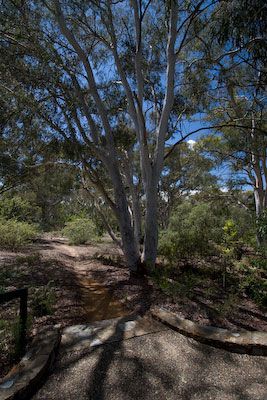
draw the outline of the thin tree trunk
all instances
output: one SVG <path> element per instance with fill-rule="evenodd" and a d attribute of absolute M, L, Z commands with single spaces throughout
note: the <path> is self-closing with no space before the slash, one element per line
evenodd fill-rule
<path fill-rule="evenodd" d="M 145 229 L 145 234 L 143 255 L 142 256 L 143 262 L 146 268 L 150 271 L 154 268 L 156 260 L 157 255 L 158 237 L 158 199 L 157 186 L 154 184 L 147 188 L 146 201 Z"/>
<path fill-rule="evenodd" d="M 265 198 L 264 191 L 258 188 L 255 188 L 254 190 L 255 208 L 257 221 L 258 220 L 263 216 L 264 211 L 266 211 L 267 210 L 264 203 L 265 203 Z M 264 246 L 262 245 L 266 244 L 267 238 L 262 236 L 262 235 L 257 229 L 256 235 L 257 243 L 259 247 Z"/>
<path fill-rule="evenodd" d="M 116 215 L 118 220 L 121 236 L 123 249 L 127 264 L 130 270 L 134 272 L 137 272 L 140 266 L 140 254 L 137 243 L 135 239 L 134 230 L 131 222 L 131 218 L 128 207 L 128 203 L 125 191 L 119 170 L 118 171 L 117 166 L 111 163 L 109 166 L 109 171 L 112 181 L 114 189 L 114 194 L 116 205 L 117 211 Z"/>
<path fill-rule="evenodd" d="M 143 257 L 143 261 L 146 267 L 150 270 L 154 268 L 157 254 L 158 238 L 158 185 L 164 162 L 164 152 L 166 135 L 168 128 L 168 123 L 174 99 L 174 80 L 176 59 L 175 50 L 175 45 L 177 34 L 178 9 L 176 1 L 170 1 L 170 25 L 168 38 L 167 51 L 166 87 L 166 89 L 161 116 L 157 130 L 157 136 L 156 145 L 154 153 L 154 161 L 150 173 L 147 174 L 147 178 L 144 186 L 146 195 L 145 237 Z"/>
<path fill-rule="evenodd" d="M 135 239 L 138 245 L 140 245 L 141 238 L 142 234 L 141 223 L 141 213 L 139 197 L 138 195 L 136 186 L 133 181 L 133 175 L 134 177 L 133 169 L 132 154 L 126 152 L 126 159 L 123 166 L 125 173 L 126 181 L 130 191 L 132 207 L 132 224 L 134 228 Z"/>
<path fill-rule="evenodd" d="M 255 205 L 256 217 L 258 221 L 261 218 L 265 209 L 265 192 L 266 188 L 264 188 L 264 174 L 266 165 L 265 164 L 265 160 L 261 160 L 261 159 L 258 153 L 258 148 L 256 145 L 256 151 L 251 151 L 251 158 L 253 169 L 255 176 L 254 193 Z M 253 148 L 255 143 L 257 145 L 257 139 L 255 135 L 255 120 L 254 113 L 252 113 L 252 118 L 251 141 Z M 257 242 L 258 246 L 262 246 L 266 242 L 266 238 L 257 230 L 256 234 Z M 263 161 L 262 168 L 261 167 L 261 161 Z"/>

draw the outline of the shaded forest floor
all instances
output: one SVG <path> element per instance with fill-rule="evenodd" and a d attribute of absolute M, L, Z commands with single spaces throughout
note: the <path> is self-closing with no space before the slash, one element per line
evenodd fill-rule
<path fill-rule="evenodd" d="M 58 325 L 62 327 L 96 320 L 112 318 L 129 314 L 144 314 L 154 305 L 162 306 L 178 313 L 179 316 L 190 319 L 199 323 L 233 329 L 242 329 L 267 331 L 267 322 L 266 309 L 259 306 L 246 295 L 240 296 L 232 289 L 237 285 L 230 274 L 227 278 L 225 291 L 221 285 L 220 265 L 217 259 L 184 261 L 168 274 L 162 274 L 163 266 L 159 267 L 154 277 L 141 279 L 130 277 L 128 270 L 124 264 L 121 252 L 109 239 L 104 239 L 98 244 L 87 246 L 69 246 L 66 240 L 47 235 L 42 239 L 29 246 L 21 252 L 0 251 L 0 290 L 4 291 L 22 287 L 29 287 L 29 340 L 45 325 Z M 14 301 L 0 306 L 0 377 L 4 375 L 15 361 L 18 351 L 18 302 Z"/>

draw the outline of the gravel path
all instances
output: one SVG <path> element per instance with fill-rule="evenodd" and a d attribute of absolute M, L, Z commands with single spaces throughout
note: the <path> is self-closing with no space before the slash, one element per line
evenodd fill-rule
<path fill-rule="evenodd" d="M 256 357 L 231 353 L 198 343 L 173 331 L 168 330 L 92 348 L 86 352 L 68 352 L 60 355 L 54 371 L 46 383 L 32 399 L 37 400 L 143 400 L 147 399 L 160 400 L 249 400 L 266 400 L 267 388 L 267 359 L 263 357 Z"/>

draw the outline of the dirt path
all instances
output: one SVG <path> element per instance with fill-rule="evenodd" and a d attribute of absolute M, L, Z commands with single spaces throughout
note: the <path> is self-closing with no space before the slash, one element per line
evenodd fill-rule
<path fill-rule="evenodd" d="M 45 384 L 34 397 L 34 400 L 84 400 L 133 400 L 140 399 L 177 400 L 266 400 L 267 358 L 233 354 L 200 344 L 175 332 L 169 330 L 164 332 L 150 333 L 145 335 L 85 349 L 65 352 L 62 348 L 54 370 Z M 158 295 L 149 282 L 131 279 L 127 269 L 121 262 L 119 250 L 109 243 L 102 243 L 98 246 L 69 246 L 63 238 L 47 238 L 43 241 L 35 244 L 28 254 L 37 253 L 42 257 L 31 269 L 27 266 L 23 267 L 26 274 L 21 282 L 33 282 L 44 285 L 52 278 L 58 291 L 57 303 L 53 315 L 39 319 L 40 324 L 54 324 L 59 322 L 65 326 L 118 317 L 122 325 L 126 315 L 145 313 Z"/>
<path fill-rule="evenodd" d="M 134 314 L 140 314 L 140 304 L 144 304 L 144 300 L 149 292 L 145 287 L 145 283 L 129 279 L 129 273 L 127 268 L 119 262 L 121 255 L 119 250 L 109 241 L 104 240 L 99 244 L 91 246 L 69 246 L 66 240 L 61 237 L 46 236 L 19 252 L 0 251 L 0 287 L 8 291 L 27 286 L 29 290 L 28 307 L 30 317 L 29 340 L 33 337 L 44 327 L 48 325 L 56 325 L 64 327 Z M 0 378 L 4 376 L 17 361 L 14 338 L 15 326 L 18 310 L 18 302 L 14 301 L 0 306 L 0 333 L 1 337 L 0 346 Z"/>
<path fill-rule="evenodd" d="M 35 396 L 34 400 L 54 399 L 61 400 L 87 399 L 96 400 L 131 400 L 135 399 L 182 400 L 265 400 L 267 388 L 266 384 L 267 362 L 266 358 L 234 354 L 200 344 L 177 333 L 169 330 L 107 344 L 98 347 L 65 352 L 62 348 L 54 371 L 47 382 Z M 53 245 L 59 256 L 64 257 L 68 259 L 79 283 L 86 312 L 89 321 L 121 317 L 129 313 L 122 303 L 112 296 L 114 292 L 114 279 L 118 280 L 118 286 L 123 285 L 128 287 L 133 286 L 133 297 L 138 299 L 136 282 L 129 282 L 128 272 L 123 268 L 109 267 L 101 262 L 97 263 L 92 248 L 74 247 L 69 247 L 64 243 L 57 243 Z M 141 298 L 149 290 L 147 286 L 140 291 Z"/>
<path fill-rule="evenodd" d="M 75 281 L 75 285 L 78 289 L 80 291 L 82 306 L 85 312 L 87 322 L 122 317 L 130 313 L 123 304 L 123 303 L 114 297 L 111 291 L 96 280 L 92 278 L 92 271 L 95 271 L 97 267 L 97 263 L 94 257 L 96 248 L 88 246 L 69 246 L 64 238 L 54 238 L 47 241 L 50 247 L 49 251 L 40 249 L 40 252 L 44 258 L 49 257 L 54 253 L 54 257 L 61 259 L 63 259 L 67 266 L 73 273 L 76 278 Z"/>

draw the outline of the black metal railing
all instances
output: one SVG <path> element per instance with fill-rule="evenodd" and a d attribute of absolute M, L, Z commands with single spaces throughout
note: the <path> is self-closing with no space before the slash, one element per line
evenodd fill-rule
<path fill-rule="evenodd" d="M 0 304 L 2 304 L 18 298 L 20 298 L 20 302 L 19 323 L 19 343 L 18 343 L 20 351 L 22 354 L 25 350 L 26 345 L 27 325 L 27 318 L 28 314 L 27 309 L 28 294 L 28 290 L 27 288 L 23 288 L 15 290 L 7 292 L 1 293 L 0 294 Z"/>

